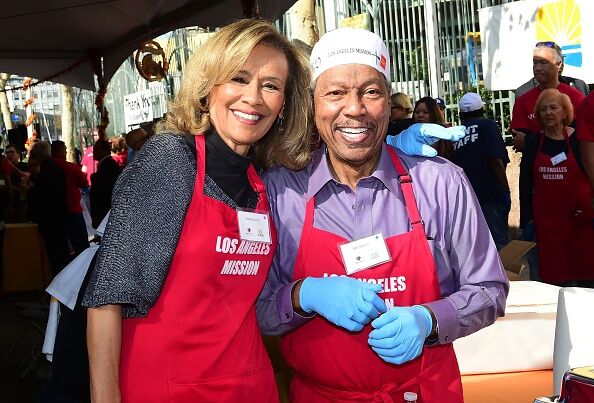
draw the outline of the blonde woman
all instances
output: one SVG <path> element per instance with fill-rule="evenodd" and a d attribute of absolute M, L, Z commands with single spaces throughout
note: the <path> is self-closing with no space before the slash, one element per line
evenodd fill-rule
<path fill-rule="evenodd" d="M 411 116 L 413 111 L 413 107 L 409 96 L 400 92 L 398 92 L 391 95 L 390 100 L 391 111 L 387 135 L 398 135 L 404 130 L 411 126 L 414 122 Z"/>
<path fill-rule="evenodd" d="M 258 171 L 279 164 L 295 169 L 303 168 L 309 162 L 311 113 L 310 76 L 307 57 L 287 41 L 270 23 L 258 20 L 241 20 L 221 29 L 195 54 L 186 67 L 180 92 L 170 105 L 166 119 L 157 126 L 157 135 L 151 138 L 125 170 L 116 186 L 112 211 L 83 304 L 89 307 L 87 335 L 89 353 L 92 397 L 94 402 L 164 402 L 241 401 L 274 402 L 278 399 L 273 372 L 256 321 L 254 304 L 267 276 L 276 245 L 276 232 L 270 221 L 268 200 Z"/>

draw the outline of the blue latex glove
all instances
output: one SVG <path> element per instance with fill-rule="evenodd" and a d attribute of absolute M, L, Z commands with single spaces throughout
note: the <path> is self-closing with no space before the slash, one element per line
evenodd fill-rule
<path fill-rule="evenodd" d="M 418 123 L 411 126 L 396 136 L 387 136 L 386 141 L 388 144 L 399 149 L 407 155 L 412 155 L 428 157 L 433 157 L 437 156 L 437 151 L 430 145 L 440 140 L 458 141 L 466 135 L 465 126 L 455 126 L 447 128 L 437 124 L 427 123 Z"/>
<path fill-rule="evenodd" d="M 427 309 L 421 306 L 416 305 L 411 307 L 396 307 L 389 310 L 373 321 L 372 325 L 375 329 L 369 335 L 368 343 L 372 348 L 384 361 L 395 364 L 402 364 L 411 360 L 419 356 L 421 352 L 426 339 L 430 333 L 432 328 L 432 320 L 431 315 Z"/>
<path fill-rule="evenodd" d="M 307 277 L 301 285 L 299 297 L 301 308 L 308 313 L 315 312 L 321 315 L 331 322 L 350 331 L 356 332 L 362 330 L 363 326 L 387 310 L 385 303 L 377 294 L 383 287 L 378 284 L 371 284 L 344 276 L 336 276 L 334 277 L 323 277 L 319 278 Z"/>

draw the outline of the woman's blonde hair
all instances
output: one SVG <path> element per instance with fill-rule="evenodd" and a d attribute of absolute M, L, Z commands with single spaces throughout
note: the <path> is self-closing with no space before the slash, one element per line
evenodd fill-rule
<path fill-rule="evenodd" d="M 286 84 L 282 125 L 277 121 L 263 138 L 253 145 L 256 163 L 266 169 L 275 165 L 282 165 L 288 168 L 297 170 L 306 166 L 310 159 L 313 108 L 311 94 L 309 89 L 310 73 L 308 58 L 305 53 L 286 39 L 270 22 L 257 19 L 243 19 L 222 28 L 194 53 L 185 68 L 180 90 L 176 97 L 170 101 L 166 118 L 156 125 L 157 133 L 167 132 L 201 134 L 210 128 L 208 96 L 216 86 L 230 81 L 242 68 L 256 45 L 265 45 L 283 52 L 287 60 L 289 68 L 288 80 Z"/>
<path fill-rule="evenodd" d="M 568 95 L 562 93 L 556 89 L 550 88 L 544 90 L 539 96 L 535 104 L 534 114 L 537 121 L 541 127 L 544 127 L 542 119 L 540 115 L 540 110 L 542 105 L 545 101 L 552 100 L 558 102 L 562 106 L 566 113 L 566 116 L 562 123 L 564 127 L 570 125 L 573 120 L 574 111 L 573 110 L 573 106 L 570 99 Z"/>
<path fill-rule="evenodd" d="M 413 107 L 410 98 L 406 94 L 399 92 L 392 94 L 390 98 L 391 104 L 392 107 L 399 106 L 406 110 L 407 115 L 408 114 L 412 113 L 413 109 Z"/>

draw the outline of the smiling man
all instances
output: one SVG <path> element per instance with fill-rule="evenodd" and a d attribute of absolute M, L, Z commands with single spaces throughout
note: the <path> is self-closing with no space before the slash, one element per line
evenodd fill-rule
<path fill-rule="evenodd" d="M 463 402 L 458 368 L 451 342 L 489 325 L 504 312 L 508 284 L 495 247 L 475 196 L 462 170 L 444 159 L 406 156 L 382 142 L 390 115 L 390 79 L 389 56 L 384 42 L 376 35 L 365 30 L 342 28 L 324 35 L 314 48 L 310 60 L 313 72 L 312 88 L 315 108 L 315 122 L 322 144 L 313 154 L 309 165 L 300 172 L 278 167 L 268 172 L 265 179 L 273 219 L 277 227 L 279 243 L 269 276 L 257 304 L 259 325 L 266 334 L 283 335 L 281 349 L 295 375 L 291 389 L 291 402 L 306 402 L 400 400 L 406 391 L 419 393 L 419 401 Z"/>

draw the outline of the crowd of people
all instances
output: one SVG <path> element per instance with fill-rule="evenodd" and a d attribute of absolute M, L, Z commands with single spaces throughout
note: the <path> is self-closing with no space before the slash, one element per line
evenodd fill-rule
<path fill-rule="evenodd" d="M 95 228 L 109 212 L 109 219 L 77 304 L 83 314 L 88 360 L 78 360 L 77 385 L 65 383 L 44 401 L 138 402 L 143 401 L 244 401 L 275 402 L 279 399 L 273 369 L 261 334 L 280 336 L 280 351 L 293 372 L 291 402 L 396 401 L 406 392 L 416 394 L 419 402 L 463 402 L 461 379 L 451 342 L 488 326 L 504 313 L 509 284 L 497 252 L 508 243 L 508 217 L 512 200 L 505 169 L 510 160 L 498 124 L 485 117 L 485 104 L 478 93 L 466 92 L 457 105 L 461 126 L 446 122 L 444 98 L 426 96 L 414 102 L 404 93 L 391 94 L 390 58 L 384 40 L 369 31 L 344 27 L 324 34 L 308 55 L 264 20 L 240 20 L 218 30 L 187 63 L 180 89 L 152 136 L 140 128 L 110 142 L 96 137 L 79 164 L 66 162 L 64 142 L 34 142 L 25 167 L 7 150 L 0 174 L 0 199 L 6 217 L 27 206 L 27 217 L 40 225 L 56 275 L 68 259 L 89 246 L 83 211 L 88 196 L 91 224 Z M 557 46 L 544 41 L 533 48 L 534 87 L 518 98 L 511 121 L 516 149 L 523 152 L 521 185 L 522 225 L 526 239 L 532 227 L 539 242 L 537 273 L 543 281 L 561 285 L 594 285 L 593 243 L 594 136 L 592 98 L 559 81 L 563 58 Z"/>
<path fill-rule="evenodd" d="M 15 223 L 32 222 L 37 224 L 44 241 L 52 271 L 56 275 L 70 261 L 89 246 L 89 238 L 92 238 L 92 228 L 96 228 L 110 208 L 113 188 L 119 175 L 127 163 L 128 146 L 123 136 L 107 140 L 98 140 L 98 128 L 94 128 L 94 144 L 86 148 L 82 161 L 70 162 L 66 160 L 67 150 L 64 141 L 56 140 L 49 142 L 37 140 L 26 145 L 6 144 L 4 153 L 0 158 L 0 240 L 3 239 L 4 223 Z M 147 134 L 141 129 L 136 129 L 132 132 L 136 142 L 141 146 Z M 90 220 L 85 220 L 85 213 L 89 214 Z M 143 136 L 137 135 L 142 130 Z"/>

